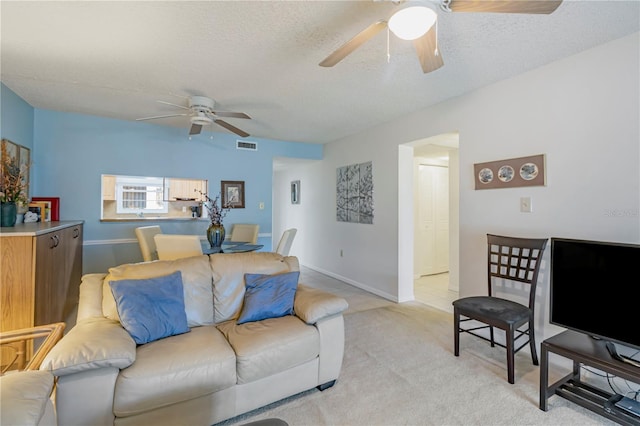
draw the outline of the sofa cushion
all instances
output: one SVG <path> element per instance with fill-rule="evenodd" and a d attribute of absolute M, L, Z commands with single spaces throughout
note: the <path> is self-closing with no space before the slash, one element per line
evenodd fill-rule
<path fill-rule="evenodd" d="M 144 412 L 175 403 L 203 396 L 235 385 L 236 381 L 235 365 L 236 361 L 234 352 L 220 332 L 213 326 L 194 327 L 190 332 L 137 347 L 136 361 L 129 367 L 121 371 L 117 379 L 114 406 L 114 415 L 124 417 Z"/>
<path fill-rule="evenodd" d="M 293 314 L 293 307 L 300 271 L 294 271 L 292 272 L 272 275 L 258 274 L 245 274 L 245 291 L 243 305 L 237 324 L 242 324 L 246 322 L 257 321 L 269 318 L 275 318 Z"/>
<path fill-rule="evenodd" d="M 110 282 L 121 323 L 137 344 L 145 344 L 156 340 L 174 335 L 185 333 L 189 331 L 185 310 L 182 279 L 180 270 L 168 275 L 153 278 L 141 279 L 128 279 Z"/>
<path fill-rule="evenodd" d="M 238 318 L 242 307 L 245 288 L 244 274 L 248 273 L 257 274 L 276 274 L 300 270 L 296 257 L 284 257 L 276 253 L 264 252 L 251 253 L 217 254 L 209 256 L 214 279 L 214 323 L 219 323 Z"/>
<path fill-rule="evenodd" d="M 126 279 L 137 279 L 152 278 L 180 271 L 182 275 L 185 309 L 189 327 L 211 324 L 213 323 L 213 300 L 212 273 L 208 255 L 199 256 L 168 261 L 157 261 L 123 265 L 109 269 L 109 273 L 105 278 L 103 284 L 103 300 L 102 305 L 104 317 L 120 321 L 114 299 L 108 282 Z"/>
<path fill-rule="evenodd" d="M 235 352 L 238 384 L 251 382 L 302 364 L 315 358 L 319 355 L 320 341 L 317 329 L 313 326 L 308 325 L 296 317 L 290 315 L 278 318 L 273 318 L 255 322 L 250 322 L 239 325 L 234 321 L 229 321 L 218 325 L 219 330 L 223 333 Z"/>

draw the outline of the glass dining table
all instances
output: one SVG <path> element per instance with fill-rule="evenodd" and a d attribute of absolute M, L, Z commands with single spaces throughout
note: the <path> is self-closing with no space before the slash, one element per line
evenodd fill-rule
<path fill-rule="evenodd" d="M 203 242 L 203 254 L 228 253 L 239 253 L 255 251 L 262 249 L 265 246 L 261 244 L 251 244 L 247 242 L 237 242 L 225 241 L 220 248 L 212 248 L 208 242 Z"/>

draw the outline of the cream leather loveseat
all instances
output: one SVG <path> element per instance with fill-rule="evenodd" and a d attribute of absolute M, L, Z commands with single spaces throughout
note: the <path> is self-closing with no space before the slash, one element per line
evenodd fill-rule
<path fill-rule="evenodd" d="M 206 255 L 170 261 L 158 261 L 124 265 L 110 269 L 108 274 L 87 274 L 82 279 L 77 323 L 50 352 L 40 368 L 57 375 L 56 406 L 59 425 L 211 425 L 314 387 L 322 390 L 333 385 L 341 370 L 344 347 L 343 313 L 348 303 L 342 298 L 299 284 L 295 293 L 294 314 L 237 325 L 236 321 L 243 307 L 245 291 L 245 273 L 273 275 L 299 270 L 297 257 L 283 257 L 274 253 L 243 253 Z M 184 291 L 184 304 L 189 328 L 188 332 L 137 345 L 127 330 L 121 325 L 109 282 L 127 279 L 141 279 L 165 275 L 180 270 Z"/>

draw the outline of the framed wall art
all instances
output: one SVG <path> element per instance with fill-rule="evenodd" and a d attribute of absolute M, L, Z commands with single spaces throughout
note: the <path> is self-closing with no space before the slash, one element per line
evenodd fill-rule
<path fill-rule="evenodd" d="M 546 186 L 545 154 L 530 156 L 474 164 L 475 190 L 533 186 Z"/>
<path fill-rule="evenodd" d="M 245 208 L 245 181 L 221 181 L 221 198 L 222 206 L 224 207 L 228 206 L 234 208 Z"/>
<path fill-rule="evenodd" d="M 291 182 L 291 204 L 300 204 L 300 182 L 301 181 L 297 180 Z"/>
<path fill-rule="evenodd" d="M 355 164 L 341 167 L 336 170 L 336 221 L 366 224 L 373 224 L 374 207 L 373 202 L 373 185 L 372 162 L 370 161 L 365 163 Z"/>
<path fill-rule="evenodd" d="M 29 200 L 29 170 L 31 165 L 30 152 L 29 148 L 22 146 L 2 137 L 0 142 L 2 146 L 2 156 L 0 164 L 2 164 L 3 169 L 1 174 L 9 173 L 14 176 L 19 174 L 21 183 L 22 191 L 25 199 Z M 11 170 L 5 170 L 4 166 L 10 166 Z"/>

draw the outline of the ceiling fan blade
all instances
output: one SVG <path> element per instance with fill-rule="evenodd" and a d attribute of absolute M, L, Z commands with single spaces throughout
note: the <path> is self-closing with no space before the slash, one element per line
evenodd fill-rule
<path fill-rule="evenodd" d="M 554 12 L 562 2 L 562 0 L 450 0 L 447 7 L 453 12 L 477 12 L 500 13 L 546 14 Z"/>
<path fill-rule="evenodd" d="M 215 118 L 214 122 L 219 125 L 236 134 L 242 137 L 246 137 L 250 136 L 249 134 L 234 126 L 222 120 L 216 119 Z"/>
<path fill-rule="evenodd" d="M 428 32 L 418 39 L 414 40 L 414 44 L 421 66 L 424 73 L 428 73 L 436 70 L 444 65 L 442 57 L 437 45 L 436 29 L 434 25 Z"/>
<path fill-rule="evenodd" d="M 183 109 L 189 110 L 190 108 L 180 105 L 164 101 L 159 100 L 156 102 L 172 106 Z"/>
<path fill-rule="evenodd" d="M 238 118 L 245 119 L 251 119 L 251 117 L 244 113 L 240 112 L 232 112 L 216 111 L 212 111 L 213 114 L 220 117 Z"/>
<path fill-rule="evenodd" d="M 351 53 L 360 46 L 372 38 L 378 33 L 387 27 L 387 21 L 381 20 L 372 24 L 340 47 L 321 62 L 319 64 L 320 66 L 327 67 L 331 67 L 335 65 Z"/>
<path fill-rule="evenodd" d="M 199 124 L 192 124 L 189 133 L 189 135 L 195 135 L 200 134 L 203 126 Z"/>
<path fill-rule="evenodd" d="M 141 118 L 136 119 L 136 121 L 140 121 L 156 119 L 163 118 L 175 117 L 182 116 L 186 116 L 189 114 L 184 113 L 182 114 L 176 114 L 164 115 L 156 116 Z"/>

